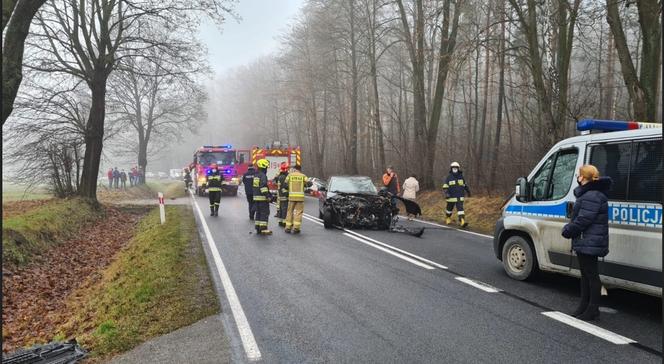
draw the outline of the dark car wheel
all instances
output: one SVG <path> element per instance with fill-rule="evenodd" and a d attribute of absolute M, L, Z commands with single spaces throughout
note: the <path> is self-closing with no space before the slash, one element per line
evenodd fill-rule
<path fill-rule="evenodd" d="M 323 214 L 319 209 L 319 219 L 323 219 Z"/>
<path fill-rule="evenodd" d="M 332 211 L 328 210 L 326 210 L 322 215 L 324 226 L 327 229 L 333 228 L 334 224 L 334 215 Z"/>

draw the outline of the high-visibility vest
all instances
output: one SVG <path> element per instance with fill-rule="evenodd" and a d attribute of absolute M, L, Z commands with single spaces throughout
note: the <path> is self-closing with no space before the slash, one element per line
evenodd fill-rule
<path fill-rule="evenodd" d="M 304 195 L 305 183 L 307 176 L 302 173 L 298 171 L 294 171 L 289 174 L 286 178 L 285 182 L 288 187 L 288 201 L 304 201 Z"/>
<path fill-rule="evenodd" d="M 268 201 L 269 190 L 267 184 L 267 178 L 265 174 L 260 170 L 253 178 L 253 201 Z"/>

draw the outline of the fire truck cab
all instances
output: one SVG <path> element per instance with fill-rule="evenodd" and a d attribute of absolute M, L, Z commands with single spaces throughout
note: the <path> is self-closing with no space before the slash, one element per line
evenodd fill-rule
<path fill-rule="evenodd" d="M 246 172 L 250 163 L 250 150 L 244 150 L 232 149 L 232 145 L 206 145 L 197 149 L 193 156 L 193 161 L 190 167 L 193 182 L 196 193 L 200 196 L 207 196 L 206 175 L 210 169 L 212 164 L 216 163 L 223 179 L 222 184 L 222 195 L 229 195 L 236 196 L 242 175 Z"/>
<path fill-rule="evenodd" d="M 278 175 L 281 163 L 286 162 L 289 166 L 301 165 L 301 151 L 300 147 L 280 143 L 282 142 L 275 141 L 263 148 L 255 146 L 252 148 L 251 155 L 251 160 L 254 165 L 259 159 L 267 159 L 270 163 L 266 173 L 268 181 L 268 186 L 271 191 L 276 191 L 277 187 L 273 179 Z"/>

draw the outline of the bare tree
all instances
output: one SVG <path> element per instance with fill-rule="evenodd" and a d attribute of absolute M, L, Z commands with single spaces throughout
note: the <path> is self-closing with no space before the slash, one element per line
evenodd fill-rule
<path fill-rule="evenodd" d="M 2 69 L 2 123 L 3 125 L 12 112 L 14 102 L 23 78 L 23 59 L 25 42 L 28 35 L 30 26 L 36 13 L 46 0 L 6 0 L 2 2 L 2 28 L 3 36 Z"/>

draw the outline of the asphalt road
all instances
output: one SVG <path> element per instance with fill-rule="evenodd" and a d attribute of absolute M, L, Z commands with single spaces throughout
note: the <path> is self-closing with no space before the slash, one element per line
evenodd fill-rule
<path fill-rule="evenodd" d="M 603 298 L 601 320 L 589 326 L 562 315 L 575 309 L 578 292 L 578 280 L 564 276 L 545 275 L 533 282 L 520 282 L 509 279 L 494 256 L 491 238 L 450 229 L 427 229 L 422 238 L 381 231 L 345 232 L 337 229 L 325 230 L 317 220 L 317 200 L 307 198 L 302 235 L 290 235 L 283 232 L 274 219 L 275 206 L 271 207 L 270 227 L 275 234 L 268 237 L 255 235 L 243 196 L 222 198 L 220 217 L 210 217 L 207 198 L 192 197 L 201 233 L 205 237 L 206 249 L 220 289 L 226 332 L 230 338 L 234 362 L 259 361 L 270 363 L 348 362 L 401 363 L 427 362 L 466 363 L 548 362 L 552 363 L 625 362 L 644 363 L 661 362 L 662 325 L 660 299 L 624 291 L 609 291 L 609 296 Z M 436 227 L 414 221 L 417 226 Z"/>

